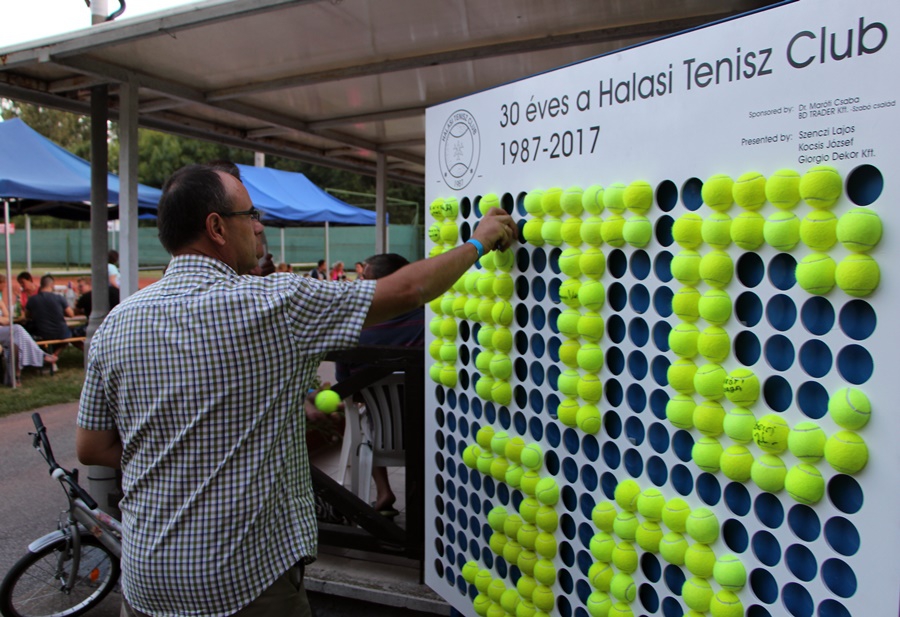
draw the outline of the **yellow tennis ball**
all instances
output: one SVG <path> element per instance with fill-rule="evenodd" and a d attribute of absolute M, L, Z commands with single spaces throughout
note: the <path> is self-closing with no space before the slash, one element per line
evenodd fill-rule
<path fill-rule="evenodd" d="M 764 204 L 766 200 L 766 178 L 761 174 L 757 172 L 748 172 L 739 176 L 732 186 L 732 195 L 734 202 L 746 210 L 751 211 L 760 209 Z"/>
<path fill-rule="evenodd" d="M 675 497 L 666 501 L 661 513 L 663 523 L 670 531 L 675 532 L 682 533 L 686 531 L 686 521 L 691 511 L 689 504 L 683 499 L 679 497 Z"/>
<path fill-rule="evenodd" d="M 439 352 L 439 359 L 445 362 L 454 363 L 456 362 L 458 355 L 458 349 L 454 343 L 445 341 L 441 346 Z"/>
<path fill-rule="evenodd" d="M 603 501 L 596 504 L 592 510 L 591 517 L 592 521 L 597 528 L 604 532 L 611 533 L 613 529 L 613 523 L 617 514 L 616 506 L 610 501 Z"/>
<path fill-rule="evenodd" d="M 516 539 L 519 530 L 524 524 L 524 522 L 520 515 L 516 514 L 510 514 L 504 518 L 503 533 L 510 539 Z"/>
<path fill-rule="evenodd" d="M 567 217 L 563 222 L 561 227 L 560 234 L 563 242 L 573 247 L 577 247 L 582 244 L 582 240 L 580 230 L 582 223 L 581 219 L 577 217 Z"/>
<path fill-rule="evenodd" d="M 732 402 L 740 406 L 752 406 L 758 399 L 760 391 L 760 386 L 758 377 L 751 370 L 744 368 L 739 368 L 730 372 L 726 378 L 724 385 L 725 396 Z"/>
<path fill-rule="evenodd" d="M 625 211 L 624 194 L 627 187 L 623 183 L 617 182 L 609 185 L 605 188 L 603 195 L 603 200 L 605 208 L 616 214 L 620 214 Z"/>
<path fill-rule="evenodd" d="M 709 508 L 701 507 L 692 510 L 686 521 L 686 531 L 695 541 L 704 544 L 712 544 L 719 537 L 719 523 L 715 514 Z"/>
<path fill-rule="evenodd" d="M 493 578 L 491 571 L 484 569 L 480 569 L 476 575 L 474 583 L 478 591 L 485 595 Z"/>
<path fill-rule="evenodd" d="M 580 237 L 583 242 L 593 247 L 600 247 L 603 243 L 603 238 L 602 231 L 603 221 L 600 217 L 592 216 L 584 220 L 581 224 L 579 230 Z"/>
<path fill-rule="evenodd" d="M 459 231 L 456 223 L 450 220 L 446 220 L 441 226 L 440 231 L 440 236 L 443 243 L 448 245 L 452 245 L 456 243 L 458 239 L 458 235 Z"/>
<path fill-rule="evenodd" d="M 701 258 L 699 266 L 699 274 L 701 279 L 707 284 L 712 287 L 720 289 L 726 287 L 733 277 L 734 267 L 733 261 L 727 252 L 719 250 L 715 250 L 706 254 Z"/>
<path fill-rule="evenodd" d="M 492 286 L 493 294 L 499 297 L 507 300 L 511 298 L 514 292 L 515 284 L 513 278 L 507 272 L 501 272 L 495 276 Z"/>
<path fill-rule="evenodd" d="M 838 389 L 830 398 L 828 404 L 828 412 L 834 422 L 844 429 L 858 430 L 864 427 L 869 421 L 871 414 L 871 404 L 867 396 L 860 389 L 849 387 Z"/>
<path fill-rule="evenodd" d="M 582 205 L 584 210 L 593 215 L 597 215 L 603 212 L 604 207 L 603 198 L 604 190 L 602 186 L 597 183 L 586 188 L 582 195 Z"/>
<path fill-rule="evenodd" d="M 868 449 L 866 443 L 857 433 L 847 430 L 842 430 L 828 437 L 824 447 L 824 455 L 827 462 L 838 472 L 848 474 L 854 474 L 864 469 L 868 461 Z"/>
<path fill-rule="evenodd" d="M 560 201 L 564 190 L 560 187 L 553 187 L 544 191 L 541 201 L 541 208 L 544 213 L 552 217 L 558 217 L 563 214 L 563 210 Z"/>
<path fill-rule="evenodd" d="M 698 305 L 699 314 L 704 320 L 713 325 L 720 326 L 724 324 L 730 319 L 732 312 L 732 301 L 728 293 L 719 289 L 713 289 L 704 293 L 700 299 Z"/>
<path fill-rule="evenodd" d="M 512 250 L 508 249 L 503 251 L 493 251 L 488 255 L 493 255 L 495 267 L 504 272 L 509 272 L 515 263 L 515 256 Z"/>
<path fill-rule="evenodd" d="M 568 338 L 573 339 L 577 338 L 578 336 L 577 324 L 581 316 L 580 312 L 574 309 L 566 309 L 557 316 L 556 327 L 560 334 L 562 334 Z"/>
<path fill-rule="evenodd" d="M 538 471 L 530 469 L 521 476 L 520 487 L 523 493 L 524 493 L 528 496 L 533 497 L 535 492 L 536 486 L 541 478 Z"/>
<path fill-rule="evenodd" d="M 522 475 L 524 474 L 524 470 L 519 463 L 510 463 L 506 471 L 504 481 L 513 488 L 519 488 Z"/>
<path fill-rule="evenodd" d="M 571 278 L 577 278 L 581 275 L 580 259 L 582 255 L 582 251 L 577 248 L 569 248 L 562 251 L 558 259 L 558 265 L 561 272 Z"/>
<path fill-rule="evenodd" d="M 694 378 L 694 389 L 700 395 L 710 400 L 718 400 L 724 397 L 724 384 L 727 374 L 721 365 L 714 363 L 708 363 L 698 368 Z"/>
<path fill-rule="evenodd" d="M 437 243 L 441 242 L 441 225 L 438 223 L 433 223 L 428 229 L 428 236 L 431 241 Z"/>
<path fill-rule="evenodd" d="M 512 391 L 509 383 L 501 380 L 496 380 L 491 389 L 491 400 L 492 400 L 500 405 L 509 405 L 512 400 Z"/>
<path fill-rule="evenodd" d="M 581 346 L 580 345 L 577 340 L 570 340 L 565 341 L 560 345 L 559 352 L 560 361 L 568 368 L 574 369 L 579 367 L 577 356 Z"/>
<path fill-rule="evenodd" d="M 543 585 L 538 585 L 532 593 L 532 600 L 534 607 L 545 614 L 549 611 L 552 611 L 555 604 L 555 595 L 550 587 Z M 537 612 L 534 617 L 538 617 Z"/>
<path fill-rule="evenodd" d="M 607 593 L 599 591 L 595 591 L 589 595 L 586 604 L 587 611 L 591 617 L 608 617 L 612 604 L 612 602 Z"/>
<path fill-rule="evenodd" d="M 870 255 L 854 253 L 846 256 L 838 264 L 835 270 L 835 279 L 837 286 L 847 294 L 856 297 L 866 297 L 872 294 L 880 283 L 880 269 L 877 262 Z"/>
<path fill-rule="evenodd" d="M 825 165 L 818 165 L 809 169 L 801 178 L 799 184 L 799 191 L 802 199 L 813 208 L 824 209 L 830 208 L 836 203 L 842 192 L 842 179 L 838 171 L 833 167 Z"/>
<path fill-rule="evenodd" d="M 836 239 L 847 249 L 854 252 L 866 252 L 874 248 L 880 241 L 883 231 L 882 221 L 876 212 L 867 208 L 856 208 L 842 215 L 836 226 Z"/>
<path fill-rule="evenodd" d="M 661 520 L 662 512 L 666 502 L 665 498 L 660 490 L 654 487 L 649 487 L 641 492 L 637 499 L 637 510 L 639 514 L 649 521 L 657 521 Z"/>
<path fill-rule="evenodd" d="M 785 464 L 778 456 L 771 454 L 764 454 L 756 459 L 753 463 L 751 469 L 751 479 L 761 490 L 774 493 L 780 491 L 784 488 L 787 471 Z"/>
<path fill-rule="evenodd" d="M 830 249 L 837 241 L 836 231 L 838 224 L 838 218 L 828 210 L 813 210 L 800 222 L 800 240 L 812 250 L 821 252 Z"/>
<path fill-rule="evenodd" d="M 540 469 L 543 463 L 543 453 L 539 444 L 531 443 L 525 446 L 521 452 L 520 457 L 522 465 L 531 470 L 536 470 Z"/>
<path fill-rule="evenodd" d="M 431 357 L 435 360 L 440 360 L 440 350 L 444 342 L 442 338 L 435 338 L 429 345 L 429 353 Z"/>
<path fill-rule="evenodd" d="M 736 555 L 728 553 L 717 558 L 713 570 L 713 576 L 717 583 L 725 589 L 732 591 L 737 591 L 743 588 L 746 583 L 747 575 L 745 566 Z"/>
<path fill-rule="evenodd" d="M 636 532 L 640 522 L 637 516 L 632 512 L 624 510 L 618 513 L 613 523 L 613 531 L 616 536 L 623 540 L 631 542 L 634 541 Z"/>
<path fill-rule="evenodd" d="M 780 211 L 771 215 L 766 221 L 764 225 L 763 233 L 765 241 L 771 246 L 777 250 L 782 251 L 790 251 L 797 245 L 800 239 L 800 221 L 792 212 L 786 211 Z"/>
<path fill-rule="evenodd" d="M 670 264 L 671 273 L 674 278 L 684 285 L 689 286 L 694 286 L 700 282 L 700 270 L 701 256 L 696 250 L 684 249 L 674 256 Z"/>
<path fill-rule="evenodd" d="M 688 548 L 685 554 L 685 566 L 690 572 L 696 576 L 707 579 L 712 576 L 716 560 L 714 552 L 708 545 L 700 543 L 695 543 Z"/>
<path fill-rule="evenodd" d="M 543 585 L 552 585 L 556 579 L 556 568 L 549 559 L 539 559 L 534 567 L 533 575 L 536 580 Z"/>
<path fill-rule="evenodd" d="M 477 460 L 481 453 L 481 449 L 475 444 L 469 444 L 463 452 L 463 461 L 465 465 L 471 469 L 477 469 Z"/>
<path fill-rule="evenodd" d="M 601 237 L 603 241 L 611 246 L 616 247 L 624 246 L 625 242 L 624 235 L 624 231 L 625 219 L 621 216 L 617 214 L 613 214 L 605 219 L 602 223 L 601 228 Z"/>
<path fill-rule="evenodd" d="M 518 464 L 521 462 L 520 455 L 525 445 L 524 440 L 520 437 L 516 436 L 509 439 L 506 443 L 505 450 L 502 454 L 512 462 Z"/>
<path fill-rule="evenodd" d="M 689 545 L 682 533 L 671 531 L 662 537 L 659 544 L 659 552 L 661 557 L 666 561 L 671 564 L 680 566 L 684 564 L 685 554 Z"/>
<path fill-rule="evenodd" d="M 612 554 L 613 565 L 621 572 L 632 573 L 637 570 L 638 560 L 636 550 L 631 542 L 624 541 L 618 543 L 614 548 Z"/>
<path fill-rule="evenodd" d="M 429 208 L 429 212 L 433 218 L 439 221 L 444 219 L 443 211 L 444 199 L 442 198 L 438 198 L 431 202 Z"/>
<path fill-rule="evenodd" d="M 440 384 L 441 382 L 440 375 L 443 365 L 441 362 L 436 362 L 429 367 L 429 377 L 434 383 Z"/>
<path fill-rule="evenodd" d="M 580 307 L 578 294 L 582 284 L 578 279 L 570 278 L 563 281 L 559 288 L 559 293 L 560 301 L 572 308 Z"/>
<path fill-rule="evenodd" d="M 732 220 L 730 216 L 723 212 L 714 212 L 703 221 L 701 228 L 701 234 L 704 242 L 714 248 L 719 249 L 727 248 L 731 243 L 731 232 Z"/>
<path fill-rule="evenodd" d="M 532 577 L 534 576 L 534 568 L 538 560 L 537 554 L 532 550 L 524 549 L 520 553 L 516 564 L 524 575 Z"/>
<path fill-rule="evenodd" d="M 627 219 L 623 227 L 622 235 L 625 241 L 630 245 L 639 248 L 647 247 L 652 237 L 653 228 L 651 223 L 647 217 L 642 215 L 635 215 Z"/>
<path fill-rule="evenodd" d="M 695 611 L 704 612 L 708 611 L 714 594 L 710 585 L 705 579 L 696 576 L 686 580 L 682 587 L 682 597 L 686 605 Z"/>
<path fill-rule="evenodd" d="M 509 466 L 509 462 L 505 457 L 499 456 L 500 457 L 495 457 L 490 466 L 490 475 L 499 482 L 504 482 Z"/>
<path fill-rule="evenodd" d="M 610 590 L 610 586 L 614 576 L 615 572 L 609 563 L 594 563 L 589 569 L 588 575 L 588 579 L 593 587 L 599 591 L 606 592 Z"/>
<path fill-rule="evenodd" d="M 684 394 L 679 394 L 669 399 L 666 408 L 666 416 L 670 423 L 677 428 L 687 430 L 693 427 L 693 414 L 696 407 L 696 403 L 690 395 Z"/>
<path fill-rule="evenodd" d="M 501 208 L 499 196 L 495 193 L 488 193 L 481 197 L 481 199 L 477 201 L 477 215 L 482 216 L 493 208 Z M 451 218 L 455 218 L 455 214 L 454 216 Z"/>
<path fill-rule="evenodd" d="M 543 212 L 542 206 L 543 190 L 537 189 L 527 193 L 524 199 L 523 205 L 527 213 L 534 216 L 541 216 Z"/>
<path fill-rule="evenodd" d="M 797 502 L 809 505 L 817 503 L 824 497 L 825 483 L 821 474 L 815 466 L 806 463 L 802 463 L 788 470 L 784 483 L 785 488 L 789 495 Z"/>
<path fill-rule="evenodd" d="M 835 282 L 836 264 L 830 256 L 824 253 L 811 253 L 803 258 L 797 265 L 795 271 L 795 277 L 799 285 L 807 292 L 814 295 L 824 295 L 833 289 Z"/>
<path fill-rule="evenodd" d="M 581 214 L 583 210 L 583 197 L 584 191 L 580 186 L 574 185 L 567 188 L 561 195 L 559 200 L 561 208 L 564 212 L 573 216 L 577 216 Z"/>
<path fill-rule="evenodd" d="M 476 291 L 483 297 L 490 298 L 494 298 L 493 286 L 496 276 L 492 271 L 486 270 L 481 270 L 476 281 Z"/>
<path fill-rule="evenodd" d="M 534 218 L 527 221 L 522 228 L 522 235 L 526 242 L 535 246 L 543 246 L 544 242 L 542 234 L 543 219 L 539 218 Z"/>
<path fill-rule="evenodd" d="M 800 175 L 797 171 L 790 169 L 779 169 L 770 176 L 766 184 L 765 191 L 766 197 L 768 201 L 778 208 L 786 210 L 792 209 L 799 203 L 800 199 L 799 185 L 801 180 Z"/>
<path fill-rule="evenodd" d="M 667 368 L 667 379 L 670 386 L 677 392 L 681 394 L 690 395 L 695 391 L 694 382 L 694 378 L 697 371 L 697 367 L 692 360 L 685 358 L 679 358 Z"/>
<path fill-rule="evenodd" d="M 465 305 L 469 299 L 468 296 L 460 295 L 454 299 L 452 307 L 452 312 L 454 316 L 460 319 L 466 319 L 465 309 Z"/>
<path fill-rule="evenodd" d="M 621 508 L 630 512 L 635 512 L 637 508 L 637 499 L 641 491 L 639 484 L 634 479 L 626 479 L 618 483 L 614 491 L 614 497 L 615 501 Z"/>
<path fill-rule="evenodd" d="M 495 432 L 490 441 L 490 447 L 494 454 L 505 457 L 506 446 L 509 440 L 509 434 L 505 431 L 498 431 L 500 432 Z"/>
<path fill-rule="evenodd" d="M 577 333 L 586 340 L 592 342 L 597 342 L 602 339 L 604 333 L 605 325 L 603 317 L 598 313 L 594 311 L 589 311 L 581 315 L 577 323 Z"/>
<path fill-rule="evenodd" d="M 582 283 L 578 290 L 578 303 L 590 311 L 599 311 L 605 305 L 606 293 L 605 286 L 598 280 L 589 279 Z"/>
<path fill-rule="evenodd" d="M 610 582 L 610 593 L 616 598 L 622 602 L 629 603 L 633 602 L 636 596 L 636 586 L 634 580 L 630 575 L 623 572 L 618 572 L 612 578 Z"/>
<path fill-rule="evenodd" d="M 598 434 L 602 425 L 600 410 L 594 404 L 587 404 L 580 407 L 576 415 L 576 423 L 577 427 L 586 433 L 591 434 Z"/>
<path fill-rule="evenodd" d="M 596 343 L 586 343 L 579 348 L 576 357 L 578 367 L 589 373 L 597 373 L 602 369 L 604 361 L 603 352 L 601 348 Z"/>
<path fill-rule="evenodd" d="M 725 449 L 720 459 L 720 467 L 724 475 L 730 479 L 737 482 L 745 482 L 751 479 L 751 470 L 754 460 L 752 454 L 745 446 L 739 445 L 734 445 Z"/>
<path fill-rule="evenodd" d="M 611 559 L 612 551 L 616 543 L 612 535 L 606 532 L 599 532 L 590 539 L 589 549 L 592 555 L 598 562 L 605 563 L 610 563 Z"/>
<path fill-rule="evenodd" d="M 605 272 L 606 266 L 606 259 L 602 251 L 596 248 L 588 248 L 581 254 L 579 262 L 581 273 L 587 277 L 595 280 L 601 278 Z"/>
<path fill-rule="evenodd" d="M 541 227 L 541 234 L 543 241 L 547 244 L 554 246 L 560 246 L 562 243 L 562 221 L 556 217 L 549 217 L 545 218 Z"/>
<path fill-rule="evenodd" d="M 545 505 L 541 505 L 538 510 L 535 516 L 535 523 L 540 530 L 550 533 L 552 533 L 556 531 L 559 525 L 559 517 L 555 510 L 552 506 Z"/>
<path fill-rule="evenodd" d="M 687 212 L 676 219 L 672 228 L 672 235 L 675 242 L 684 249 L 695 249 L 699 247 L 703 240 L 702 235 L 702 228 L 703 220 L 701 216 L 694 212 Z"/>
<path fill-rule="evenodd" d="M 788 437 L 788 447 L 791 453 L 800 460 L 807 463 L 814 463 L 819 461 L 824 455 L 824 450 L 827 438 L 821 427 L 815 423 L 810 421 L 804 421 L 796 424 L 791 430 Z"/>
<path fill-rule="evenodd" d="M 699 335 L 699 330 L 696 325 L 690 323 L 680 322 L 669 332 L 668 339 L 669 349 L 678 356 L 684 358 L 693 358 L 697 353 L 697 342 Z"/>
<path fill-rule="evenodd" d="M 635 540 L 640 547 L 644 550 L 653 553 L 658 553 L 661 540 L 664 535 L 659 524 L 653 521 L 645 520 L 638 527 L 635 534 Z"/>
<path fill-rule="evenodd" d="M 491 316 L 494 323 L 503 326 L 509 326 L 512 322 L 514 318 L 514 311 L 510 303 L 504 299 L 494 304 L 491 311 Z"/>
<path fill-rule="evenodd" d="M 623 192 L 623 202 L 626 209 L 637 214 L 646 214 L 652 206 L 653 200 L 653 187 L 647 182 L 642 180 L 638 180 L 630 183 Z"/>
<path fill-rule="evenodd" d="M 787 447 L 787 441 L 790 430 L 787 423 L 784 418 L 777 414 L 767 414 L 758 420 L 754 428 L 753 433 L 754 440 L 758 447 L 765 452 L 774 453 L 782 453 Z"/>
<path fill-rule="evenodd" d="M 701 195 L 703 202 L 713 210 L 722 211 L 728 210 L 733 205 L 733 181 L 728 175 L 722 174 L 716 174 L 711 176 L 702 184 Z"/>
<path fill-rule="evenodd" d="M 673 296 L 672 301 L 672 313 L 685 322 L 695 322 L 699 316 L 699 301 L 701 296 L 699 291 L 693 287 L 688 286 L 680 288 Z"/>
<path fill-rule="evenodd" d="M 488 252 L 479 259 L 478 262 L 484 270 L 494 270 L 494 259 L 495 255 L 493 251 Z"/>
<path fill-rule="evenodd" d="M 724 589 L 717 592 L 710 601 L 710 606 L 709 610 L 712 617 L 744 617 L 744 608 L 738 596 L 734 592 L 727 589 Z"/>
<path fill-rule="evenodd" d="M 764 228 L 765 220 L 758 212 L 746 211 L 735 217 L 731 224 L 730 230 L 731 238 L 739 248 L 749 251 L 755 251 L 763 245 L 764 241 Z"/>
<path fill-rule="evenodd" d="M 629 604 L 625 602 L 618 601 L 611 606 L 607 617 L 634 617 L 634 613 Z"/>
<path fill-rule="evenodd" d="M 495 433 L 495 431 L 492 426 L 486 424 L 486 426 L 479 428 L 476 434 L 476 442 L 483 450 L 490 451 L 491 447 L 491 441 Z"/>
<path fill-rule="evenodd" d="M 517 583 L 517 589 L 508 589 L 501 595 L 500 604 L 505 614 L 514 614 L 517 606 L 520 600 Z M 529 588 L 525 582 L 522 587 L 529 595 L 533 592 L 533 588 Z"/>
<path fill-rule="evenodd" d="M 513 337 L 511 331 L 505 327 L 498 327 L 494 332 L 491 340 L 492 342 L 492 346 L 499 352 L 508 354 L 511 351 L 513 343 Z"/>
<path fill-rule="evenodd" d="M 553 534 L 546 532 L 540 532 L 535 541 L 535 550 L 538 555 L 544 558 L 551 559 L 556 556 L 558 546 L 557 541 Z"/>
<path fill-rule="evenodd" d="M 725 412 L 723 406 L 716 401 L 708 400 L 703 400 L 695 408 L 693 415 L 693 424 L 701 434 L 714 437 L 721 434 Z"/>
<path fill-rule="evenodd" d="M 709 362 L 716 363 L 720 363 L 726 360 L 730 354 L 731 345 L 730 337 L 726 330 L 718 326 L 711 326 L 701 331 L 698 338 L 697 349 L 701 356 Z"/>
<path fill-rule="evenodd" d="M 494 301 L 489 298 L 483 298 L 478 302 L 477 312 L 478 320 L 484 323 L 494 325 L 493 315 Z"/>
<path fill-rule="evenodd" d="M 734 441 L 740 443 L 749 443 L 753 442 L 753 430 L 756 424 L 756 419 L 752 411 L 744 407 L 734 407 L 727 411 L 723 423 L 723 427 L 724 433 Z M 727 385 L 726 380 L 726 396 L 728 396 Z"/>
<path fill-rule="evenodd" d="M 537 484 L 535 490 L 535 496 L 543 505 L 555 505 L 559 500 L 559 487 L 555 479 L 551 477 L 547 477 L 541 479 Z"/>
<path fill-rule="evenodd" d="M 458 380 L 458 376 L 456 368 L 453 364 L 444 363 L 440 371 L 440 380 L 443 385 L 449 388 L 454 388 L 457 384 Z"/>
<path fill-rule="evenodd" d="M 492 601 L 498 604 L 503 594 L 506 590 L 505 582 L 501 579 L 497 578 L 492 580 L 488 587 L 487 594 Z"/>
<path fill-rule="evenodd" d="M 557 377 L 557 390 L 565 396 L 570 397 L 577 396 L 577 385 L 580 378 L 578 371 L 570 369 L 566 369 Z"/>
<path fill-rule="evenodd" d="M 490 363 L 493 359 L 494 353 L 488 350 L 482 350 L 475 358 L 475 365 L 478 370 L 485 375 L 490 376 Z"/>
<path fill-rule="evenodd" d="M 715 437 L 705 436 L 696 441 L 692 448 L 692 458 L 695 463 L 700 469 L 709 473 L 716 473 L 720 468 L 720 459 L 724 449 Z"/>

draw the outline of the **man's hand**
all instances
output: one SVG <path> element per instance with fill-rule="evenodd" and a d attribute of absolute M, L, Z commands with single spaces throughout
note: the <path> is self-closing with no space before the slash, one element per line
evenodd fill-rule
<path fill-rule="evenodd" d="M 247 273 L 254 276 L 266 276 L 275 272 L 276 268 L 273 259 L 273 254 L 268 253 L 261 259 L 259 264 Z"/>
<path fill-rule="evenodd" d="M 486 252 L 493 250 L 501 251 L 510 248 L 516 241 L 518 237 L 518 230 L 515 223 L 510 215 L 500 208 L 495 207 L 488 211 L 480 221 L 473 232 L 472 237 L 482 243 Z"/>
<path fill-rule="evenodd" d="M 308 423 L 314 424 L 321 423 L 329 423 L 336 424 L 340 421 L 341 415 L 344 411 L 345 407 L 343 402 L 340 403 L 337 410 L 331 413 L 325 413 L 319 410 L 315 405 L 315 397 L 321 390 L 330 388 L 330 384 L 325 384 L 320 389 L 308 393 L 304 400 L 304 409 Z"/>

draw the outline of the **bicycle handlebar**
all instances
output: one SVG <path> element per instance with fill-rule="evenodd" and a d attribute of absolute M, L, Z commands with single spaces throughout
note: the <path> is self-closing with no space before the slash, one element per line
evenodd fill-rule
<path fill-rule="evenodd" d="M 77 482 L 72 473 L 60 466 L 56 461 L 53 455 L 49 440 L 46 434 L 46 430 L 39 413 L 33 413 L 32 418 L 36 431 L 34 438 L 34 447 L 38 449 L 38 444 L 43 449 L 42 453 L 50 467 L 49 474 L 64 483 L 69 487 L 76 497 L 81 499 L 90 509 L 94 509 L 98 507 L 97 503 Z"/>

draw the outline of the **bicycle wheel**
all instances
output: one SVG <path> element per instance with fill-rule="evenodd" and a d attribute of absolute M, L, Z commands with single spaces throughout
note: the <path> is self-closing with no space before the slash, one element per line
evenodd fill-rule
<path fill-rule="evenodd" d="M 62 587 L 68 579 L 72 562 L 72 550 L 68 542 L 62 538 L 37 552 L 25 555 L 10 569 L 0 586 L 0 613 L 7 617 L 38 617 L 42 616 L 71 617 L 83 614 L 98 604 L 116 586 L 120 573 L 119 560 L 93 536 L 83 535 L 81 541 L 81 556 L 78 573 L 73 588 L 66 591 Z"/>

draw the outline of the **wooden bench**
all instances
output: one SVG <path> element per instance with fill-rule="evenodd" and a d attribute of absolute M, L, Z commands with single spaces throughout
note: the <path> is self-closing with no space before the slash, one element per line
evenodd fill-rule
<path fill-rule="evenodd" d="M 55 345 L 71 344 L 76 343 L 84 343 L 87 337 L 73 337 L 61 339 L 39 340 L 34 341 L 40 346 L 43 347 Z"/>

